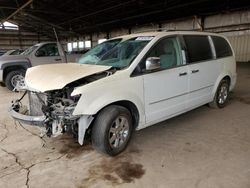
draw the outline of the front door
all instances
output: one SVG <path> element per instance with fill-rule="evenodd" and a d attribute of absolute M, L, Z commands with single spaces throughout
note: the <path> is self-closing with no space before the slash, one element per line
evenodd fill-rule
<path fill-rule="evenodd" d="M 56 43 L 49 43 L 42 46 L 37 50 L 32 58 L 31 63 L 32 61 L 32 66 L 40 65 L 45 64 L 49 64 L 62 63 L 63 61 L 59 53 L 58 48 Z"/>
<path fill-rule="evenodd" d="M 157 122 L 163 120 L 180 113 L 186 110 L 186 104 L 188 93 L 188 70 L 187 66 L 183 64 L 180 44 L 177 37 L 169 37 L 163 39 L 156 44 L 148 54 L 145 59 L 152 57 L 156 57 L 160 58 L 161 67 L 159 71 L 146 73 L 143 77 L 144 81 L 144 95 L 145 107 L 146 123 Z"/>

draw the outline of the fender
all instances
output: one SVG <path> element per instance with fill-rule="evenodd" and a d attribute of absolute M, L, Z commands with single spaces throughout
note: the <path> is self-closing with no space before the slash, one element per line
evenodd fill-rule
<path fill-rule="evenodd" d="M 116 79 L 116 75 L 113 75 L 80 87 L 75 89 L 72 94 L 72 96 L 79 94 L 82 94 L 72 115 L 94 115 L 98 113 L 102 109 L 110 104 L 121 101 L 129 101 L 133 103 L 136 107 L 139 113 L 140 121 L 139 119 L 139 124 L 145 121 L 144 109 L 143 100 L 142 102 L 143 96 L 143 82 L 142 77 L 138 77 L 128 78 L 123 75 L 119 74 L 120 79 Z"/>
<path fill-rule="evenodd" d="M 25 59 L 25 60 L 13 62 L 7 62 L 3 63 L 1 67 L 2 67 L 2 69 L 6 68 L 7 67 L 14 66 L 18 66 L 16 65 L 24 67 L 26 69 L 30 68 L 31 66 L 30 60 L 29 59 Z"/>
<path fill-rule="evenodd" d="M 24 68 L 26 70 L 31 67 L 31 63 L 28 58 L 27 60 L 26 58 L 26 62 L 25 60 L 13 62 L 7 62 L 2 64 L 1 69 L 3 70 L 8 67 L 20 66 Z"/>
<path fill-rule="evenodd" d="M 11 62 L 6 61 L 8 62 L 3 62 L 0 66 L 1 66 L 0 70 L 1 70 L 0 78 L 0 82 L 4 82 L 5 76 L 6 78 L 7 71 L 8 70 L 5 70 L 10 68 L 10 71 L 12 68 L 12 70 L 16 69 L 20 69 L 21 66 L 25 71 L 30 67 L 31 67 L 31 63 L 29 59 L 27 58 L 26 58 L 19 61 L 20 60 Z"/>
<path fill-rule="evenodd" d="M 128 101 L 133 103 L 136 107 L 139 113 L 140 120 L 139 121 L 140 123 L 144 121 L 144 111 L 142 107 L 142 101 L 141 103 L 139 97 L 135 96 L 131 97 L 132 93 L 123 93 L 123 95 L 122 96 L 120 92 L 113 92 L 111 96 L 109 93 L 103 94 L 100 97 L 96 98 L 95 99 L 90 96 L 83 94 L 78 102 L 78 104 L 75 109 L 73 113 L 73 115 L 93 115 L 97 114 L 100 110 L 109 105 L 116 102 L 123 101 Z"/>

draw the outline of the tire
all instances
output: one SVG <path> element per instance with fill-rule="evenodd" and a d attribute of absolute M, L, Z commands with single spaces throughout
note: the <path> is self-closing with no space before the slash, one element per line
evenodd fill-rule
<path fill-rule="evenodd" d="M 225 79 L 223 79 L 220 83 L 217 89 L 216 93 L 212 102 L 210 103 L 209 104 L 210 107 L 215 108 L 221 108 L 225 107 L 228 101 L 229 97 L 229 81 Z"/>
<path fill-rule="evenodd" d="M 15 71 L 11 71 L 6 75 L 5 82 L 6 87 L 10 90 L 11 90 L 12 92 L 15 87 L 16 86 L 13 80 L 15 77 L 19 75 L 23 77 L 23 79 L 25 75 L 25 71 L 23 70 L 13 70 Z"/>
<path fill-rule="evenodd" d="M 97 116 L 93 125 L 91 138 L 93 147 L 98 151 L 108 155 L 113 156 L 117 155 L 126 149 L 127 146 L 131 137 L 133 131 L 132 118 L 130 113 L 129 110 L 121 106 L 114 105 L 110 105 L 102 110 Z"/>

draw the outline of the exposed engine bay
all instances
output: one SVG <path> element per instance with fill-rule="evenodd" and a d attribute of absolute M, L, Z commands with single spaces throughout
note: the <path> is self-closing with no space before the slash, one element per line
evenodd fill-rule
<path fill-rule="evenodd" d="M 84 138 L 85 132 L 93 119 L 91 116 L 87 117 L 78 115 L 73 115 L 74 110 L 81 96 L 82 95 L 72 96 L 71 95 L 75 87 L 82 86 L 105 77 L 113 74 L 115 70 L 111 71 L 107 71 L 89 76 L 75 81 L 67 85 L 62 89 L 58 90 L 48 91 L 42 93 L 26 90 L 25 91 L 20 99 L 12 101 L 12 105 L 11 114 L 13 118 L 23 123 L 28 124 L 45 127 L 44 133 L 48 136 L 52 136 L 54 137 L 62 134 L 66 132 L 71 133 L 76 137 L 78 136 L 78 140 L 81 145 Z M 21 101 L 22 101 L 25 96 L 28 97 L 29 105 L 23 105 Z M 78 133 L 80 128 L 80 135 Z"/>
<path fill-rule="evenodd" d="M 72 133 L 76 134 L 77 136 L 77 131 L 75 131 L 75 126 L 76 128 L 78 116 L 74 116 L 72 115 L 76 105 L 80 97 L 81 96 L 71 97 L 70 95 L 73 90 L 70 88 L 64 88 L 63 90 L 47 92 L 42 97 L 41 94 L 34 93 L 30 93 L 29 95 L 30 101 L 30 108 L 31 112 L 35 113 L 39 109 L 35 109 L 40 106 L 41 107 L 40 109 L 45 116 L 47 118 L 45 122 L 46 132 L 47 136 L 52 136 L 50 135 L 56 136 L 62 134 L 62 133 L 72 131 Z M 32 105 L 31 100 L 35 101 L 37 97 L 41 105 L 33 106 Z"/>

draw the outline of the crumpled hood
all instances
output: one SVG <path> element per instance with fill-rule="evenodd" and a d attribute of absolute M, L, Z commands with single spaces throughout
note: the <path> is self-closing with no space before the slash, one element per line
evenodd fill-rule
<path fill-rule="evenodd" d="M 92 65 L 86 64 L 69 63 L 67 64 L 58 64 L 42 65 L 33 67 L 28 69 L 26 73 L 25 80 L 28 88 L 32 90 L 43 92 L 47 91 L 52 90 L 62 89 L 64 87 L 68 84 L 79 79 L 98 73 L 105 71 L 111 68 L 111 66 Z"/>

